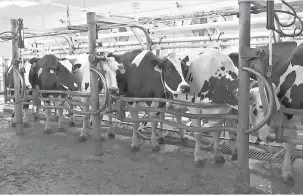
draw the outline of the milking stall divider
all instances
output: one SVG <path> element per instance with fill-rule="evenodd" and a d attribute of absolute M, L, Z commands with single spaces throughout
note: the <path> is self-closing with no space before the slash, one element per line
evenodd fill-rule
<path fill-rule="evenodd" d="M 272 118 L 273 111 L 275 115 L 281 115 L 281 112 L 302 115 L 302 111 L 295 111 L 291 109 L 281 109 L 277 112 L 275 106 L 274 92 L 271 85 L 263 75 L 265 75 L 264 67 L 249 67 L 248 58 L 255 57 L 255 52 L 250 47 L 250 32 L 251 16 L 250 11 L 252 0 L 239 0 L 239 105 L 239 109 L 238 116 L 225 114 L 189 114 L 181 112 L 172 111 L 165 108 L 147 107 L 149 108 L 132 108 L 126 107 L 125 103 L 130 102 L 155 101 L 181 105 L 198 108 L 218 108 L 228 105 L 216 104 L 196 104 L 167 99 L 155 98 L 129 98 L 118 96 L 110 95 L 106 85 L 105 79 L 101 73 L 96 69 L 96 63 L 100 57 L 97 54 L 96 50 L 98 30 L 98 20 L 95 12 L 88 12 L 87 17 L 89 60 L 91 70 L 91 94 L 86 94 L 79 92 L 44 90 L 39 90 L 35 92 L 36 94 L 47 93 L 54 93 L 65 94 L 70 96 L 87 97 L 91 97 L 91 106 L 87 103 L 65 98 L 43 98 L 38 95 L 31 96 L 27 96 L 24 86 L 24 80 L 19 71 L 19 65 L 18 60 L 20 56 L 18 46 L 18 37 L 14 37 L 12 41 L 12 47 L 13 57 L 11 65 L 7 72 L 14 70 L 14 89 L 7 89 L 5 86 L 7 98 L 14 98 L 7 95 L 9 91 L 21 92 L 19 93 L 14 93 L 15 102 L 15 111 L 16 135 L 23 135 L 22 104 L 28 104 L 25 100 L 48 100 L 65 101 L 70 104 L 84 106 L 90 106 L 93 108 L 87 112 L 77 111 L 65 106 L 39 106 L 43 109 L 65 109 L 75 114 L 84 115 L 93 115 L 93 131 L 92 136 L 94 144 L 94 155 L 103 155 L 102 144 L 100 113 L 108 115 L 110 117 L 116 118 L 123 122 L 158 122 L 193 132 L 203 131 L 205 132 L 226 131 L 238 133 L 238 154 L 239 172 L 238 179 L 239 182 L 237 187 L 247 193 L 249 192 L 250 182 L 249 159 L 249 133 L 257 130 L 263 126 Z M 134 120 L 125 117 L 125 112 L 135 110 L 139 111 L 150 112 L 162 112 L 180 116 L 192 119 L 208 119 L 212 118 L 230 120 L 238 120 L 238 128 L 228 127 L 202 127 L 200 128 L 188 126 L 167 120 L 143 118 Z M 266 115 L 262 122 L 253 128 L 249 128 L 249 73 L 257 75 L 259 87 L 264 90 L 260 90 L 263 104 L 267 111 Z M 283 132 L 283 128 L 290 127 L 280 124 L 277 133 L 277 141 L 298 144 L 302 143 L 302 140 L 290 138 L 282 136 Z M 104 95 L 105 99 L 104 104 L 100 106 L 99 99 L 100 95 L 98 92 L 98 77 L 100 77 L 105 87 Z M 146 49 L 151 50 L 151 40 L 145 29 L 139 26 L 133 26 L 142 30 L 146 36 Z M 19 20 L 11 19 L 12 32 L 17 33 Z M 265 89 L 268 93 L 268 99 L 269 105 L 265 104 Z M 112 106 L 113 100 L 116 100 L 115 110 Z M 112 131 L 111 122 L 108 132 Z"/>

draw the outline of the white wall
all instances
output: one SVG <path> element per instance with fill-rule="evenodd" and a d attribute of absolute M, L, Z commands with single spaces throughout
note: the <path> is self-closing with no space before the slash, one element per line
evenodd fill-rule
<path fill-rule="evenodd" d="M 2 42 L 2 40 L 0 40 L 0 56 L 6 57 L 10 57 L 11 55 L 11 43 L 10 41 Z M 5 31 L 10 31 L 10 21 L 5 19 L 0 18 L 0 33 L 1 33 Z"/>

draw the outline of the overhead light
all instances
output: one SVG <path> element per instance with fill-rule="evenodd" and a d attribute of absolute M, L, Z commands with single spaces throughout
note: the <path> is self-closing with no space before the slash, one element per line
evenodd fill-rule
<path fill-rule="evenodd" d="M 39 4 L 40 3 L 26 0 L 3 0 L 5 1 L 1 1 L 0 4 L 0 8 L 9 6 L 14 5 L 21 7 L 24 7 L 22 8 L 32 6 Z"/>

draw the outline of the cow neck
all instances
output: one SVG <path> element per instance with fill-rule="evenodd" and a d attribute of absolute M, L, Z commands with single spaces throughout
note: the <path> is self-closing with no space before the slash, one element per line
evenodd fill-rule
<path fill-rule="evenodd" d="M 172 99 L 173 95 L 170 91 L 166 88 L 164 78 L 164 74 L 162 70 L 161 69 L 160 76 L 162 85 L 164 92 L 165 98 L 168 99 Z"/>
<path fill-rule="evenodd" d="M 56 79 L 60 86 L 61 85 L 66 91 L 70 91 L 67 86 L 64 85 L 59 79 L 57 75 L 57 70 L 54 70 L 54 74 Z M 66 68 L 66 67 L 61 64 L 59 60 L 58 63 L 62 66 Z"/>

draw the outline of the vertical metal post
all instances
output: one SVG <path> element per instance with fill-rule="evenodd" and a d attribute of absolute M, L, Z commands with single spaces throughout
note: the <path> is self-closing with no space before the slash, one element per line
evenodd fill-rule
<path fill-rule="evenodd" d="M 239 6 L 239 104 L 239 110 L 238 114 L 239 120 L 238 124 L 240 129 L 239 138 L 238 150 L 239 154 L 238 162 L 240 171 L 239 172 L 239 177 L 240 177 L 238 185 L 245 193 L 249 193 L 250 183 L 249 158 L 249 135 L 244 133 L 243 130 L 249 128 L 249 112 L 248 114 L 249 106 L 249 84 L 250 86 L 249 78 L 249 74 L 241 69 L 243 67 L 249 66 L 249 63 L 241 58 L 243 51 L 246 47 L 250 47 L 250 37 L 251 19 L 250 10 L 251 4 L 250 6 L 251 1 L 247 0 L 238 0 Z"/>
<path fill-rule="evenodd" d="M 96 17 L 96 13 L 92 12 L 88 12 L 87 14 L 88 36 L 88 45 L 89 53 L 90 67 L 98 69 L 97 68 L 97 64 L 91 60 L 96 57 L 97 54 L 96 49 L 96 43 L 97 31 L 96 26 L 97 22 Z M 102 142 L 101 129 L 100 113 L 97 114 L 92 116 L 92 124 L 93 128 L 92 137 L 94 144 L 94 156 L 98 156 L 103 154 L 102 146 Z M 99 108 L 99 104 L 98 83 L 98 75 L 93 71 L 90 72 L 91 92 L 91 106 L 93 111 L 97 111 Z"/>
<path fill-rule="evenodd" d="M 13 73 L 14 83 L 14 89 L 15 103 L 14 108 L 15 116 L 16 130 L 16 134 L 19 135 L 24 134 L 23 130 L 22 111 L 22 104 L 20 101 L 21 97 L 20 92 L 20 82 L 21 82 L 17 73 L 12 69 Z M 14 36 L 15 35 L 17 35 L 18 31 L 18 20 L 16 19 L 12 19 L 10 20 L 11 24 L 11 32 L 12 32 L 14 37 L 12 40 L 12 62 L 17 70 L 19 69 L 19 64 L 14 62 L 19 59 L 18 39 L 18 36 Z"/>
<path fill-rule="evenodd" d="M 7 59 L 4 59 L 3 62 L 3 83 L 4 89 L 3 87 L 4 95 L 4 101 L 6 104 L 8 100 L 7 91 L 6 75 L 7 69 L 8 71 L 9 64 Z"/>

